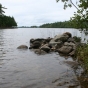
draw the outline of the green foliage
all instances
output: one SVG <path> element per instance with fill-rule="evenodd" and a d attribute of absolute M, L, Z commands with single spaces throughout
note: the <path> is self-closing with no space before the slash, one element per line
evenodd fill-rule
<path fill-rule="evenodd" d="M 32 26 L 29 28 L 39 28 L 36 26 Z"/>
<path fill-rule="evenodd" d="M 75 26 L 78 28 L 81 28 L 83 31 L 84 27 L 87 31 L 88 29 L 88 0 L 79 0 L 80 4 L 79 2 L 78 7 L 79 8 L 75 14 L 74 13 L 74 17 L 71 18 L 71 21 L 75 22 Z"/>
<path fill-rule="evenodd" d="M 71 22 L 74 26 L 76 28 L 83 29 L 81 30 L 85 29 L 88 30 L 88 0 L 78 0 L 78 1 L 76 5 L 71 1 L 73 0 L 61 0 L 64 4 L 64 8 L 66 9 L 67 7 L 71 7 L 73 5 L 77 10 L 77 12 L 75 12 L 73 17 L 71 18 Z M 57 2 L 60 1 L 60 0 L 57 0 Z"/>
<path fill-rule="evenodd" d="M 71 3 L 69 3 L 69 0 L 56 0 L 58 2 L 58 1 L 62 1 L 64 3 L 64 9 L 66 9 L 67 7 L 72 7 L 72 4 Z M 70 1 L 71 1 L 71 0 Z"/>
<path fill-rule="evenodd" d="M 70 22 L 71 21 L 63 21 L 65 22 L 61 22 L 49 23 L 38 26 L 41 28 L 73 28 L 73 27 Z"/>
<path fill-rule="evenodd" d="M 0 5 L 0 28 L 10 28 L 14 26 L 17 26 L 17 24 L 14 18 L 15 17 L 6 16 L 2 13 L 6 13 L 1 9 L 6 9 L 4 6 L 3 8 L 1 3 Z"/>
<path fill-rule="evenodd" d="M 9 28 L 15 26 L 17 26 L 17 22 L 16 24 L 14 17 L 6 16 L 0 16 L 0 28 Z"/>
<path fill-rule="evenodd" d="M 81 37 L 73 36 L 75 37 L 73 37 L 76 42 L 81 42 Z"/>
<path fill-rule="evenodd" d="M 78 60 L 82 62 L 82 64 L 87 72 L 88 72 L 88 44 L 83 46 L 78 47 L 77 51 L 76 52 L 76 56 L 78 59 Z"/>

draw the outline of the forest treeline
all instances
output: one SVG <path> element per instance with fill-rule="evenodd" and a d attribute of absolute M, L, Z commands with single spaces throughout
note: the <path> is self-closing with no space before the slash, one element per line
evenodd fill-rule
<path fill-rule="evenodd" d="M 14 18 L 15 17 L 12 17 L 4 15 L 5 11 L 2 9 L 8 9 L 4 7 L 3 7 L 1 3 L 0 5 L 0 28 L 12 28 L 13 26 L 17 26 L 17 24 Z"/>
<path fill-rule="evenodd" d="M 47 23 L 39 26 L 39 28 L 74 28 L 74 27 L 71 23 L 70 21 L 66 21 L 62 22 L 58 22 L 52 23 Z"/>
<path fill-rule="evenodd" d="M 17 24 L 14 18 L 14 17 L 7 16 L 3 15 L 5 16 L 0 16 L 0 28 L 12 28 L 13 26 L 17 26 Z"/>

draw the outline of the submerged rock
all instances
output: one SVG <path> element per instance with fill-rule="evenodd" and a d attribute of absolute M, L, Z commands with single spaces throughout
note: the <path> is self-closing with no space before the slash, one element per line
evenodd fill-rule
<path fill-rule="evenodd" d="M 64 63 L 72 68 L 77 68 L 79 65 L 79 63 L 75 61 L 63 61 L 63 63 Z"/>
<path fill-rule="evenodd" d="M 37 54 L 43 55 L 47 53 L 47 52 L 44 51 L 40 49 L 36 49 L 33 51 Z"/>

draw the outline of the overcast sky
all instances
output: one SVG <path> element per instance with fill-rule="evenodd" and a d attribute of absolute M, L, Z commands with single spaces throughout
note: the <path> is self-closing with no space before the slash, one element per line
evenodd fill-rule
<path fill-rule="evenodd" d="M 51 23 L 61 21 L 65 21 L 70 19 L 70 16 L 71 18 L 76 10 L 74 7 L 70 9 L 71 8 L 67 8 L 65 11 L 63 8 L 63 3 L 59 2 L 57 4 L 56 0 L 0 0 L 0 3 L 8 9 L 4 10 L 5 11 L 5 15 L 12 16 L 14 17 L 19 27 L 20 26 L 31 26 L 36 25 L 38 26 L 45 23 Z"/>

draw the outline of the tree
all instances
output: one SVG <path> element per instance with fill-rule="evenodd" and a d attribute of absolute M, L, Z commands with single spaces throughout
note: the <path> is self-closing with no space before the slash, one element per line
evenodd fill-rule
<path fill-rule="evenodd" d="M 6 13 L 2 10 L 4 9 L 8 9 L 4 7 L 3 7 L 1 3 L 0 5 L 0 14 L 1 16 L 5 14 L 2 13 Z"/>
<path fill-rule="evenodd" d="M 70 7 L 74 6 L 77 10 L 77 12 L 75 12 L 73 17 L 71 17 L 71 20 L 70 20 L 74 26 L 75 28 L 79 28 L 84 29 L 84 27 L 87 31 L 88 29 L 88 0 L 79 0 L 75 3 L 77 4 L 75 5 L 72 0 L 61 0 L 63 2 L 64 4 L 64 9 L 68 8 L 66 7 Z M 56 0 L 57 2 L 60 1 L 60 0 Z"/>
<path fill-rule="evenodd" d="M 14 17 L 7 16 L 2 13 L 6 13 L 2 10 L 4 9 L 8 9 L 4 7 L 3 7 L 1 3 L 0 5 L 0 28 L 14 28 L 12 27 L 17 26 L 17 24 L 14 18 Z"/>

